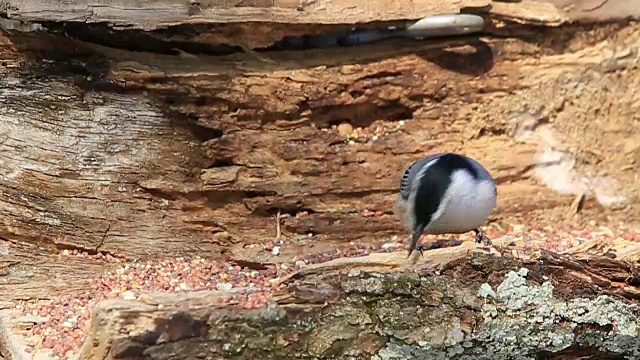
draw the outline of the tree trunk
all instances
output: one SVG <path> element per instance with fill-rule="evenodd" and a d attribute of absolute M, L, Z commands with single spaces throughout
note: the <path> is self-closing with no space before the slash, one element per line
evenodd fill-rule
<path fill-rule="evenodd" d="M 498 207 L 491 222 L 623 220 L 630 225 L 640 224 L 639 140 L 630 134 L 640 133 L 640 100 L 634 89 L 640 86 L 640 27 L 633 19 L 640 15 L 639 0 L 498 2 L 486 0 L 438 1 L 227 2 L 165 0 L 150 2 L 99 1 L 3 1 L 0 24 L 9 31 L 0 35 L 0 238 L 14 246 L 2 259 L 1 300 L 19 300 L 86 289 L 87 280 L 105 268 L 78 259 L 61 262 L 55 251 L 73 249 L 128 258 L 195 255 L 253 264 L 274 263 L 352 243 L 362 245 L 404 233 L 392 209 L 403 167 L 428 152 L 461 151 L 484 163 L 499 183 Z M 611 357 L 635 355 L 635 306 L 624 299 L 595 297 L 599 291 L 635 299 L 635 288 L 620 275 L 635 277 L 632 254 L 625 261 L 546 255 L 515 259 L 509 254 L 469 256 L 454 251 L 457 260 L 437 275 L 428 264 L 407 266 L 401 261 L 404 253 L 333 262 L 305 269 L 298 280 L 290 279 L 271 308 L 246 312 L 210 306 L 212 294 L 190 295 L 187 300 L 161 295 L 149 297 L 147 304 L 109 301 L 99 305 L 83 358 L 147 356 L 154 359 L 176 357 L 245 358 L 258 352 L 268 358 L 437 358 L 446 353 L 461 359 L 520 354 L 560 359 L 561 349 Z M 483 36 L 388 41 L 352 47 L 330 46 L 301 50 L 282 40 L 284 36 L 317 35 L 359 27 L 384 27 L 434 14 L 460 11 L 479 14 L 487 20 Z M 372 260 L 383 262 L 348 274 L 331 270 L 318 276 L 315 269 Z M 291 240 L 278 256 L 253 245 L 271 242 L 278 234 Z M 527 284 L 509 293 L 521 267 L 528 268 Z M 498 297 L 482 299 L 476 293 L 486 281 Z M 173 316 L 183 300 L 203 305 Z M 125 326 L 132 326 L 131 335 L 119 335 Z M 165 310 L 155 309 L 155 302 L 166 304 Z"/>
<path fill-rule="evenodd" d="M 618 250 L 634 248 L 617 259 L 588 254 L 559 255 L 546 252 L 539 254 L 510 250 L 508 240 L 501 240 L 491 255 L 473 245 L 433 250 L 413 264 L 406 260 L 406 253 L 376 254 L 361 258 L 336 260 L 306 268 L 286 279 L 268 307 L 244 312 L 232 306 L 215 306 L 216 298 L 230 294 L 216 292 L 192 293 L 185 295 L 151 295 L 139 301 L 114 300 L 102 302 L 94 311 L 92 328 L 81 354 L 81 359 L 349 359 L 576 359 L 583 355 L 590 359 L 633 359 L 640 353 L 640 341 L 638 337 L 640 306 L 629 301 L 638 299 L 637 274 L 626 261 L 638 258 L 638 244 L 620 243 Z"/>

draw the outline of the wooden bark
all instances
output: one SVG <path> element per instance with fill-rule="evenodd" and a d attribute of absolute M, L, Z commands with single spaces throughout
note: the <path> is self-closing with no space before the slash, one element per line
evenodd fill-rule
<path fill-rule="evenodd" d="M 616 259 L 597 255 L 598 243 L 591 243 L 572 254 L 537 253 L 509 247 L 509 240 L 498 240 L 491 254 L 473 245 L 431 251 L 416 262 L 407 261 L 405 253 L 377 254 L 355 259 L 340 259 L 306 268 L 282 281 L 283 288 L 268 307 L 257 310 L 238 310 L 231 306 L 216 306 L 216 298 L 226 295 L 218 292 L 193 293 L 186 295 L 151 295 L 139 301 L 106 300 L 94 310 L 90 334 L 80 355 L 80 359 L 251 359 L 257 357 L 267 359 L 574 359 L 582 356 L 591 359 L 619 359 L 636 357 L 640 349 L 638 337 L 640 307 L 633 301 L 639 298 L 636 269 L 628 264 L 638 260 L 638 244 L 619 243 L 612 246 L 618 251 Z"/>
<path fill-rule="evenodd" d="M 131 2 L 120 0 L 97 1 L 43 2 L 35 0 L 10 0 L 3 2 L 1 9 L 8 18 L 30 22 L 81 22 L 88 23 L 105 22 L 116 27 L 152 30 L 183 24 L 256 22 L 295 24 L 354 24 L 412 19 L 418 19 L 429 15 L 476 10 L 494 13 L 517 19 L 554 24 L 575 20 L 607 20 L 640 16 L 636 0 L 554 0 L 505 2 L 488 0 L 440 1 L 419 0 L 408 2 L 384 0 L 373 2 L 361 0 L 309 1 L 278 0 L 274 1 L 188 1 L 165 0 L 149 2 Z"/>
<path fill-rule="evenodd" d="M 183 1 L 167 0 L 133 3 L 120 0 L 113 1 L 77 1 L 66 3 L 51 2 L 43 4 L 37 1 L 18 1 L 6 3 L 7 13 L 11 18 L 30 21 L 82 21 L 93 22 L 106 21 L 117 26 L 132 26 L 146 30 L 154 30 L 160 27 L 189 23 L 216 22 L 221 23 L 255 21 L 264 22 L 332 24 L 353 24 L 364 22 L 405 19 L 407 15 L 425 16 L 435 14 L 456 12 L 465 7 L 487 7 L 491 0 L 444 1 L 440 2 L 426 1 L 399 2 L 383 1 L 373 3 L 362 0 L 314 1 L 295 1 L 289 0 L 267 1 Z"/>
<path fill-rule="evenodd" d="M 16 245 L 2 260 L 10 281 L 0 283 L 7 298 L 20 299 L 82 289 L 87 278 L 102 269 L 77 261 L 61 264 L 51 251 L 68 248 L 132 257 L 191 254 L 256 262 L 286 261 L 302 252 L 329 251 L 349 242 L 363 244 L 404 234 L 391 210 L 401 171 L 408 163 L 426 153 L 445 150 L 462 151 L 483 162 L 499 180 L 499 206 L 492 221 L 562 220 L 575 215 L 571 207 L 575 193 L 560 194 L 537 177 L 541 168 L 551 174 L 571 168 L 577 178 L 589 173 L 612 178 L 625 186 L 601 185 L 626 199 L 627 206 L 610 212 L 588 191 L 581 213 L 591 218 L 637 222 L 640 181 L 636 174 L 640 153 L 637 131 L 638 98 L 631 89 L 640 85 L 639 26 L 630 20 L 597 24 L 592 20 L 615 19 L 620 2 L 610 1 L 590 12 L 585 2 L 567 6 L 541 2 L 497 3 L 474 9 L 487 17 L 487 32 L 481 37 L 388 42 L 357 47 L 288 51 L 264 49 L 282 36 L 333 30 L 374 20 L 394 21 L 430 15 L 431 2 L 415 2 L 422 10 L 389 7 L 387 18 L 374 9 L 349 20 L 334 17 L 341 5 L 326 10 L 326 20 L 312 24 L 262 23 L 218 23 L 211 6 L 199 25 L 161 12 L 151 22 L 141 9 L 139 18 L 111 7 L 74 2 L 3 2 L 6 18 L 43 23 L 43 31 L 22 32 L 33 24 L 24 24 L 0 37 L 0 237 Z M 379 125 L 391 129 L 376 140 L 346 140 L 330 128 L 343 120 L 357 126 Z M 292 241 L 277 258 L 253 245 L 270 241 L 276 236 L 275 213 L 283 213 L 283 234 Z M 73 8 L 91 11 L 90 20 L 81 10 L 77 18 L 67 17 Z M 240 44 L 245 48 L 220 50 L 221 44 Z M 366 216 L 366 210 L 384 214 L 377 217 Z M 577 9 L 600 16 L 580 16 Z"/>

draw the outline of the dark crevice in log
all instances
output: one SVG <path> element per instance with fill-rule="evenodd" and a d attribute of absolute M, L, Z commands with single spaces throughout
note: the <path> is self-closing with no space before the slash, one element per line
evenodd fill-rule
<path fill-rule="evenodd" d="M 206 167 L 206 169 L 218 168 L 223 167 L 227 167 L 236 165 L 238 164 L 234 164 L 233 161 L 232 161 L 228 159 L 215 159 L 211 164 Z"/>
<path fill-rule="evenodd" d="M 203 143 L 208 141 L 222 137 L 224 133 L 221 129 L 215 128 L 210 127 L 199 124 L 199 119 L 195 116 L 178 116 L 171 116 L 170 119 L 174 121 L 174 124 L 180 127 L 186 128 L 194 137 Z"/>
<path fill-rule="evenodd" d="M 292 215 L 305 211 L 311 214 L 321 214 L 324 212 L 313 209 L 306 204 L 308 197 L 298 196 L 300 197 L 288 198 L 268 198 L 264 199 L 256 198 L 256 200 L 264 200 L 250 207 L 251 211 L 257 214 L 266 214 L 275 215 L 279 209 L 282 213 L 286 213 Z M 331 195 L 338 199 L 345 201 L 356 198 L 361 198 L 365 196 L 377 194 L 393 193 L 396 190 L 383 190 L 361 191 L 354 190 L 353 192 L 343 193 L 331 193 Z M 336 212 L 333 213 L 342 215 L 355 213 L 352 211 Z M 381 213 L 389 215 L 393 214 L 392 210 L 388 210 Z"/>
<path fill-rule="evenodd" d="M 225 56 L 244 53 L 246 50 L 240 44 L 244 31 L 240 31 L 237 24 L 195 24 L 171 26 L 164 29 L 149 32 L 138 30 L 114 29 L 104 23 L 46 22 L 42 24 L 47 33 L 108 47 L 138 52 L 145 52 L 177 56 L 194 55 Z M 354 46 L 367 46 L 368 44 L 345 46 L 340 38 L 348 35 L 355 31 L 401 25 L 404 21 L 358 24 L 357 29 L 348 24 L 336 25 L 292 24 L 254 23 L 268 31 L 268 36 L 274 36 L 269 46 L 251 47 L 254 52 L 261 53 L 304 51 L 315 49 L 337 49 Z M 494 14 L 489 15 L 480 13 L 486 20 L 485 31 L 466 37 L 472 41 L 480 37 L 507 38 L 514 38 L 540 45 L 549 51 L 556 53 L 565 51 L 570 44 L 571 40 L 595 29 L 607 27 L 622 28 L 632 20 L 622 21 L 602 22 L 598 24 L 573 24 L 560 27 L 551 27 L 532 24 L 521 24 Z M 395 38 L 379 41 L 378 43 L 393 42 L 407 44 L 421 40 Z M 199 39 L 199 36 L 216 33 L 217 43 Z M 448 39 L 465 38 L 458 36 L 436 38 L 443 41 Z M 500 22 L 508 26 L 493 27 L 495 22 Z M 602 41 L 601 36 L 595 36 L 593 42 Z"/>
<path fill-rule="evenodd" d="M 249 261 L 241 259 L 236 259 L 230 256 L 229 250 L 224 249 L 220 251 L 222 255 L 225 256 L 225 260 L 235 265 L 252 270 L 262 271 L 271 268 L 278 265 L 270 265 L 253 261 Z"/>
<path fill-rule="evenodd" d="M 119 87 L 104 80 L 109 71 L 110 63 L 104 54 L 80 45 L 70 39 L 64 39 L 59 36 L 45 33 L 36 33 L 34 34 L 7 34 L 14 44 L 17 51 L 25 54 L 30 61 L 26 62 L 20 70 L 25 79 L 35 81 L 43 79 L 65 79 L 72 78 L 77 86 L 87 89 L 93 89 L 93 86 L 101 86 L 113 91 Z"/>
<path fill-rule="evenodd" d="M 308 214 L 320 214 L 321 212 L 305 205 L 304 200 L 298 200 L 294 202 L 288 201 L 280 201 L 273 199 L 267 198 L 261 205 L 255 206 L 245 203 L 245 206 L 255 215 L 272 217 L 280 213 L 280 215 L 287 215 L 295 218 L 299 214 L 305 212 Z"/>
<path fill-rule="evenodd" d="M 302 104 L 301 109 L 301 114 L 307 108 L 311 109 L 310 121 L 320 128 L 326 127 L 346 121 L 356 127 L 366 127 L 370 126 L 372 122 L 378 119 L 388 119 L 388 121 L 393 121 L 408 120 L 412 119 L 414 111 L 420 106 L 417 103 L 410 107 L 404 104 L 399 101 L 395 101 L 384 104 L 377 104 L 370 101 L 348 105 L 341 105 L 335 106 L 322 104 L 324 99 L 314 104 Z"/>
<path fill-rule="evenodd" d="M 270 191 L 238 190 L 239 191 L 227 190 L 203 190 L 183 191 L 152 188 L 140 187 L 152 196 L 170 200 L 175 200 L 182 198 L 193 201 L 198 199 L 207 198 L 212 202 L 222 204 L 232 202 L 240 201 L 243 199 L 249 199 L 268 196 L 275 196 L 276 192 Z"/>
<path fill-rule="evenodd" d="M 186 41 L 165 40 L 141 30 L 114 30 L 106 24 L 89 24 L 72 22 L 62 23 L 48 23 L 41 24 L 51 33 L 61 35 L 87 42 L 130 51 L 156 53 L 170 55 L 179 55 L 178 49 L 194 55 L 201 54 L 216 56 L 222 56 L 243 52 L 241 47 L 224 44 L 202 44 Z M 178 36 L 188 37 L 189 27 L 179 26 L 163 32 L 167 38 Z"/>
<path fill-rule="evenodd" d="M 536 354 L 536 360 L 573 360 L 577 359 L 600 360 L 624 360 L 629 358 L 622 355 L 611 352 L 604 351 L 595 347 L 591 347 L 576 345 L 570 347 L 559 352 L 555 352 L 543 351 Z"/>
<path fill-rule="evenodd" d="M 221 25 L 204 25 L 200 24 L 171 26 L 166 29 L 149 32 L 138 30 L 114 29 L 105 24 L 97 23 L 91 24 L 71 22 L 46 22 L 42 24 L 48 33 L 62 36 L 104 46 L 132 51 L 184 56 L 186 54 L 194 55 L 225 56 L 245 52 L 244 48 L 233 43 L 235 23 L 229 26 Z M 281 25 L 266 23 L 257 24 L 267 27 L 274 33 L 281 33 L 282 37 L 273 39 L 272 43 L 268 46 L 251 48 L 258 53 L 266 53 L 290 51 L 299 51 L 360 46 L 366 44 L 352 44 L 348 37 L 354 33 L 371 29 L 384 29 L 392 24 L 378 23 L 361 24 L 354 28 L 348 25 L 326 25 L 319 28 L 313 25 L 299 24 L 288 24 L 287 30 L 273 31 Z M 211 32 L 220 32 L 219 39 L 228 43 L 208 43 L 197 41 L 197 37 Z M 394 38 L 381 40 L 375 42 L 402 41 L 415 41 L 410 39 Z M 449 39 L 461 36 L 446 36 L 441 39 Z M 492 34 L 478 33 L 473 37 L 487 35 Z M 394 26 L 403 22 L 394 22 Z"/>
<path fill-rule="evenodd" d="M 378 119 L 386 119 L 390 121 L 410 120 L 415 110 L 420 107 L 421 103 L 416 101 L 406 104 L 398 100 L 376 101 L 377 102 L 368 101 L 345 105 L 331 105 L 332 99 L 322 98 L 300 102 L 296 111 L 288 112 L 272 111 L 262 114 L 259 119 L 259 126 L 255 130 L 261 129 L 278 121 L 295 121 L 306 116 L 309 122 L 314 124 L 319 128 L 326 128 L 347 121 L 357 127 L 367 127 L 374 121 Z M 195 112 L 206 113 L 207 107 L 218 106 L 223 106 L 228 114 L 234 114 L 237 123 L 251 123 L 256 122 L 255 113 L 258 109 L 267 108 L 263 103 L 266 99 L 256 99 L 252 102 L 235 103 L 231 101 L 217 98 L 214 93 L 208 96 L 202 95 L 199 101 L 189 101 L 196 107 Z M 178 106 L 171 105 L 171 112 L 180 111 Z M 252 103 L 251 107 L 247 107 L 246 103 Z M 208 103 L 203 106 L 203 102 Z"/>
<path fill-rule="evenodd" d="M 256 112 L 270 107 L 265 103 L 270 98 L 257 98 L 253 100 L 247 100 L 245 95 L 237 102 L 219 98 L 213 93 L 204 89 L 197 89 L 202 93 L 208 92 L 208 95 L 199 95 L 195 101 L 188 98 L 186 94 L 184 96 L 174 94 L 166 95 L 159 93 L 155 94 L 165 106 L 162 106 L 164 112 L 180 126 L 184 126 L 198 139 L 203 142 L 221 138 L 226 134 L 233 134 L 233 127 L 223 129 L 215 127 L 217 123 L 201 121 L 198 114 L 206 114 L 212 110 L 218 112 L 220 107 L 224 108 L 226 114 L 232 114 L 236 124 L 242 124 L 244 128 L 256 130 L 268 128 L 272 131 L 276 122 L 280 128 L 282 120 L 293 122 L 303 119 L 321 129 L 347 122 L 356 127 L 368 127 L 375 121 L 382 119 L 390 122 L 409 121 L 414 117 L 414 112 L 422 106 L 423 99 L 413 98 L 407 101 L 395 100 L 383 100 L 372 97 L 366 101 L 361 101 L 351 104 L 331 105 L 335 100 L 321 94 L 317 97 L 299 102 L 296 111 L 287 112 L 275 111 L 262 112 L 258 123 L 256 119 Z M 380 86 L 393 84 L 394 79 L 380 76 Z M 445 96 L 436 94 L 426 94 L 421 96 L 442 100 Z M 216 157 L 216 161 L 231 161 L 226 158 L 221 159 Z M 334 145 L 344 143 L 343 139 L 333 143 Z M 407 73 L 401 76 L 408 78 L 412 75 Z M 249 108 L 248 103 L 253 104 Z M 344 91 L 350 90 L 345 87 Z"/>
<path fill-rule="evenodd" d="M 598 331 L 609 332 L 613 330 L 613 325 L 611 324 L 602 325 L 596 324 L 580 324 L 578 325 L 577 325 L 574 331 L 575 334 L 581 334 L 589 332 Z"/>

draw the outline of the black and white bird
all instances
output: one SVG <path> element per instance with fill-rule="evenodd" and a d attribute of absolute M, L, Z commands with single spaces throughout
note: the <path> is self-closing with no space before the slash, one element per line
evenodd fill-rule
<path fill-rule="evenodd" d="M 423 253 L 424 247 L 416 243 L 422 234 L 459 234 L 471 231 L 475 231 L 475 242 L 483 242 L 487 247 L 491 244 L 490 240 L 479 227 L 485 225 L 490 214 L 496 206 L 497 194 L 497 186 L 489 172 L 478 162 L 463 155 L 452 153 L 441 153 L 428 156 L 412 163 L 404 172 L 400 187 L 400 192 L 395 205 L 396 212 L 401 218 L 405 226 L 412 234 L 409 256 L 415 249 Z"/>

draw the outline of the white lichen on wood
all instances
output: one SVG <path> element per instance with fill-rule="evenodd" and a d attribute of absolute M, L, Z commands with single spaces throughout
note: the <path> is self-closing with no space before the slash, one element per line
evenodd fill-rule
<path fill-rule="evenodd" d="M 638 332 L 640 309 L 637 305 L 607 296 L 599 296 L 593 299 L 577 298 L 567 301 L 554 296 L 554 286 L 548 281 L 536 286 L 528 286 L 526 278 L 529 269 L 523 268 L 517 272 L 510 271 L 494 293 L 489 284 L 482 284 L 478 295 L 486 298 L 481 314 L 483 321 L 479 329 L 452 346 L 442 348 L 414 345 L 406 345 L 392 341 L 373 358 L 377 360 L 414 359 L 457 359 L 461 360 L 482 359 L 536 359 L 536 354 L 544 351 L 558 352 L 573 346 L 594 347 L 601 351 L 633 358 L 640 356 L 640 343 Z"/>

